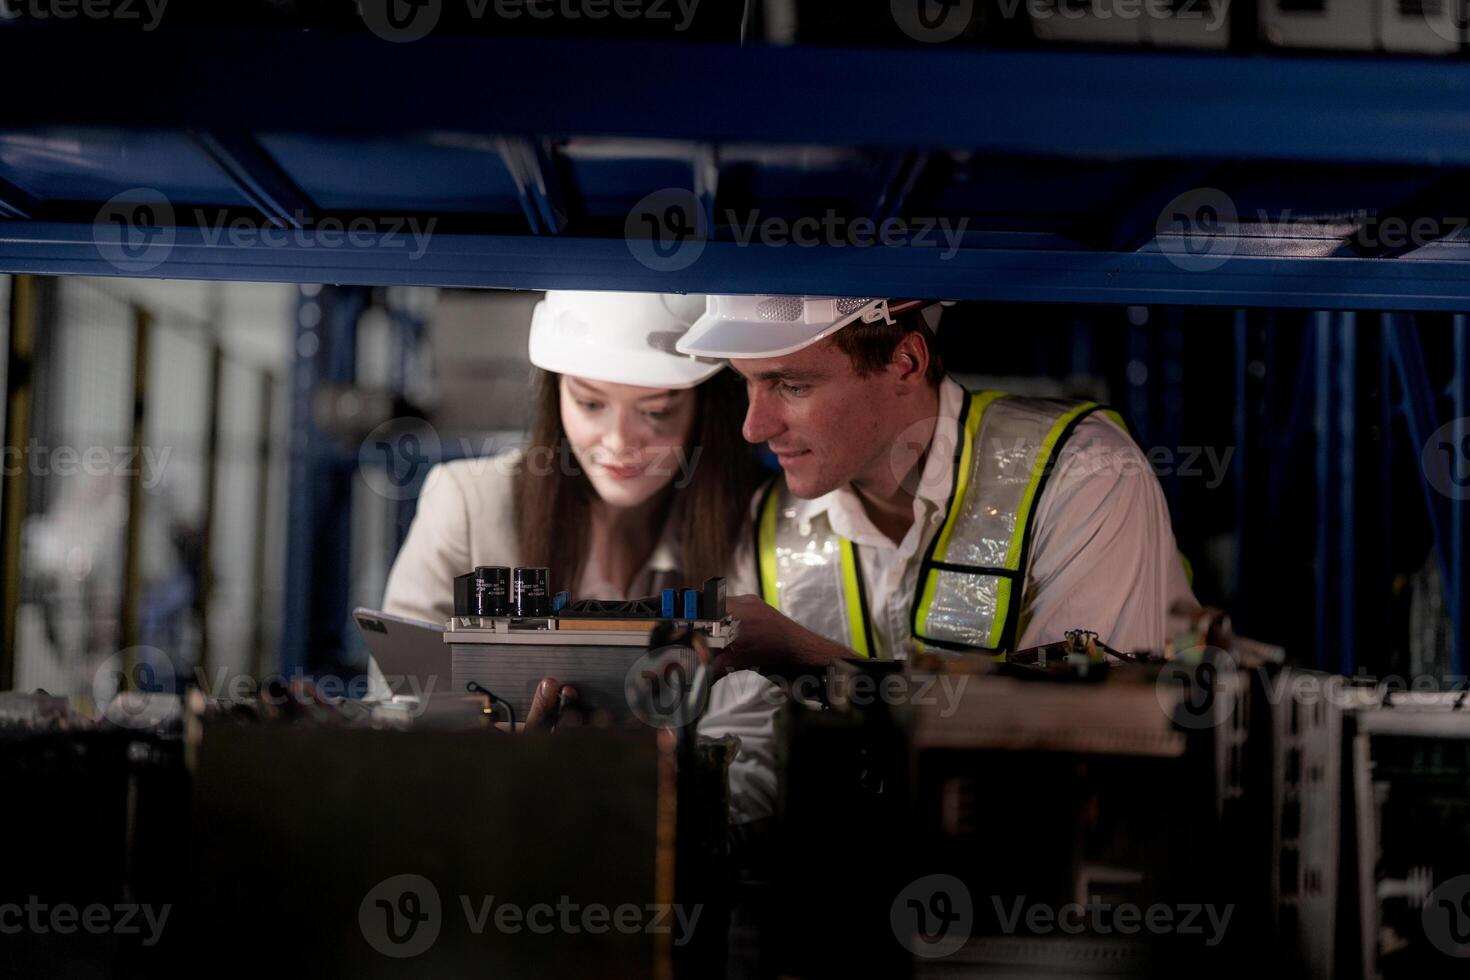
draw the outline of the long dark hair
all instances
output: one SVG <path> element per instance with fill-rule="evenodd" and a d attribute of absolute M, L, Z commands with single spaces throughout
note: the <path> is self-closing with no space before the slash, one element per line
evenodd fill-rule
<path fill-rule="evenodd" d="M 690 448 L 693 474 L 686 486 L 673 488 L 669 512 L 678 523 L 677 536 L 683 554 L 681 573 L 689 586 L 696 587 L 707 578 L 726 574 L 753 494 L 764 472 L 740 432 L 747 405 L 744 387 L 733 373 L 726 369 L 696 388 L 697 405 Z M 551 449 L 554 465 L 522 465 L 517 476 L 516 511 L 518 542 L 523 564 L 550 567 L 553 591 L 575 591 L 586 564 L 591 503 L 597 493 L 571 453 L 560 411 L 560 374 L 539 370 L 535 386 L 535 409 L 529 445 L 543 455 Z"/>

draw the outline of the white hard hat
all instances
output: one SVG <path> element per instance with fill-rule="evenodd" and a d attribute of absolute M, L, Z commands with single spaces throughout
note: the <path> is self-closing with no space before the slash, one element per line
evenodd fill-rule
<path fill-rule="evenodd" d="M 895 315 L 921 308 L 931 329 L 937 327 L 940 306 L 937 301 L 858 297 L 767 295 L 709 295 L 707 311 L 679 341 L 676 348 L 683 353 L 716 358 L 758 358 L 784 356 L 812 345 L 852 322 L 891 321 Z"/>
<path fill-rule="evenodd" d="M 649 387 L 678 389 L 694 387 L 723 369 L 724 362 L 705 360 L 677 352 L 674 346 L 706 306 L 703 294 L 673 294 L 563 290 L 550 290 L 534 308 L 529 340 L 530 362 L 544 370 L 600 381 Z"/>

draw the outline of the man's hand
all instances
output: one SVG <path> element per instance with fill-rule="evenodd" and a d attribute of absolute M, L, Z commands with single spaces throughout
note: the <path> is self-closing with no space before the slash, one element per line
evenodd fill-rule
<path fill-rule="evenodd" d="M 834 660 L 854 656 L 853 651 L 816 634 L 787 617 L 755 595 L 738 595 L 727 598 L 727 610 L 739 626 L 734 643 L 714 661 L 715 677 L 730 671 L 745 669 L 768 670 L 823 669 Z"/>
<path fill-rule="evenodd" d="M 575 688 L 561 685 L 557 678 L 547 677 L 537 684 L 524 726 L 524 731 L 534 733 L 548 733 L 561 721 L 569 721 L 580 716 L 576 712 L 578 695 Z"/>

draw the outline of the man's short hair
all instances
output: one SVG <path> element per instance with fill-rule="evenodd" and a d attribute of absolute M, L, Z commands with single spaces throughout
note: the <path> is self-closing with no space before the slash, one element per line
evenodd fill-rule
<path fill-rule="evenodd" d="M 910 333 L 919 333 L 926 344 L 930 357 L 926 380 L 937 388 L 946 374 L 938 349 L 936 336 L 924 320 L 920 309 L 897 315 L 892 324 L 880 319 L 872 323 L 855 322 L 837 331 L 832 338 L 837 347 L 848 356 L 860 378 L 870 376 L 882 370 L 891 362 L 898 344 Z"/>

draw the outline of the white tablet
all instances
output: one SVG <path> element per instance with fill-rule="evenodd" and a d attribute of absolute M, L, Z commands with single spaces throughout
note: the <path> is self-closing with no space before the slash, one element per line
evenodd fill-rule
<path fill-rule="evenodd" d="M 444 641 L 444 625 L 420 621 L 360 607 L 353 611 L 353 617 L 370 653 L 394 694 L 424 697 L 430 694 L 443 694 L 453 691 L 451 649 Z"/>

